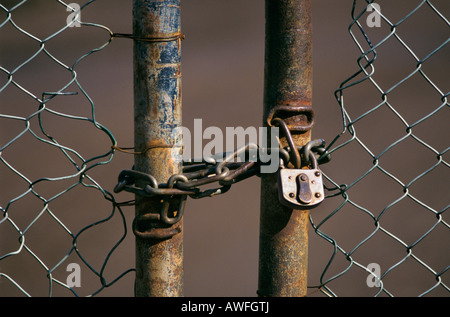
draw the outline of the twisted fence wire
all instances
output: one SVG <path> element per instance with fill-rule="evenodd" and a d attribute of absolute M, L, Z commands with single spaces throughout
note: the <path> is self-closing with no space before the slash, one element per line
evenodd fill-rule
<path fill-rule="evenodd" d="M 342 114 L 343 129 L 327 147 L 335 158 L 324 169 L 328 195 L 324 204 L 327 208 L 335 203 L 331 213 L 312 212 L 310 218 L 312 226 L 318 236 L 331 246 L 331 252 L 320 276 L 318 285 L 311 285 L 329 296 L 338 296 L 342 291 L 337 282 L 355 276 L 364 283 L 369 279 L 377 278 L 374 296 L 402 294 L 390 279 L 401 272 L 403 267 L 412 261 L 423 269 L 431 281 L 417 295 L 433 295 L 436 291 L 450 293 L 449 281 L 448 234 L 448 180 L 445 176 L 449 169 L 447 133 L 439 131 L 449 127 L 432 124 L 431 128 L 437 130 L 441 141 L 436 145 L 423 137 L 421 127 L 432 119 L 448 117 L 448 88 L 436 81 L 425 67 L 448 47 L 448 36 L 426 52 L 418 54 L 402 33 L 403 25 L 425 10 L 448 31 L 450 24 L 443 11 L 436 4 L 443 5 L 438 1 L 420 1 L 396 23 L 391 22 L 388 10 L 384 10 L 386 2 L 379 1 L 382 10 L 369 6 L 373 1 L 353 0 L 352 21 L 348 29 L 352 40 L 361 54 L 357 59 L 358 70 L 341 84 L 335 95 Z M 96 120 L 95 104 L 84 87 L 77 71 L 87 58 L 105 49 L 114 37 L 112 31 L 103 25 L 76 20 L 77 14 L 67 25 L 64 16 L 63 26 L 46 37 L 35 36 L 13 18 L 29 1 L 24 0 L 9 5 L 1 4 L 0 33 L 9 27 L 39 46 L 15 66 L 0 64 L 0 94 L 13 90 L 15 95 L 25 96 L 27 113 L 20 109 L 13 112 L 2 103 L 0 107 L 0 170 L 24 186 L 21 190 L 7 191 L 8 184 L 3 184 L 0 193 L 0 231 L 3 240 L 0 246 L 0 289 L 9 286 L 28 296 L 33 296 L 17 272 L 10 273 L 2 269 L 8 265 L 8 260 L 26 255 L 40 267 L 48 283 L 48 294 L 53 296 L 57 285 L 78 296 L 76 288 L 69 286 L 60 272 L 67 263 L 81 261 L 98 279 L 100 284 L 88 295 L 97 295 L 135 269 L 127 269 L 111 278 L 106 278 L 108 265 L 127 234 L 125 220 L 120 203 L 90 175 L 111 162 L 117 143 L 112 132 Z M 58 205 L 59 200 L 81 188 L 95 192 L 106 202 L 108 213 L 100 218 L 96 210 L 96 219 L 76 230 L 63 220 L 66 216 Z M 75 59 L 74 63 L 65 63 L 53 53 L 50 45 L 58 36 L 77 29 L 72 27 L 75 23 L 104 32 L 106 40 Z M 59 140 L 65 138 L 51 129 L 49 116 L 87 124 L 90 128 L 106 137 L 110 145 L 102 151 L 100 146 L 96 146 L 93 154 L 86 156 L 73 146 Z M 45 55 L 70 78 L 61 88 L 44 90 L 37 93 L 21 82 L 21 73 L 25 73 L 27 66 Z M 93 264 L 79 243 L 91 230 L 116 219 L 121 223 L 123 230 L 97 264 Z M 377 150 L 363 131 L 366 120 L 375 116 L 382 110 L 387 110 L 401 125 L 403 134 L 385 147 Z M 386 163 L 391 153 L 409 140 L 419 146 L 418 152 L 426 154 L 434 161 L 408 177 L 408 182 Z M 411 110 L 395 99 L 397 91 L 419 76 L 434 93 L 435 98 L 429 100 L 430 109 L 420 118 L 410 119 Z M 391 55 L 380 57 L 379 51 L 393 41 L 401 46 L 408 58 L 413 60 L 406 75 L 389 74 L 389 78 L 396 81 L 385 88 L 383 78 L 377 78 L 377 62 L 394 59 Z M 390 216 L 399 212 L 398 207 L 407 200 L 419 208 L 429 222 L 419 231 L 412 232 L 413 238 L 404 238 L 402 232 L 390 227 Z M 65 251 L 49 262 L 43 254 L 46 247 L 28 238 L 37 224 L 45 221 L 48 228 L 55 226 L 62 230 L 67 241 Z M 70 167 L 70 171 L 56 176 L 51 171 L 43 176 L 28 171 L 28 165 L 42 172 L 43 167 L 36 163 L 36 154 L 28 153 L 30 141 L 56 151 L 63 155 L 46 157 L 53 163 L 62 158 Z M 393 194 L 382 207 L 371 205 L 371 200 L 378 200 L 377 192 L 381 188 L 372 188 L 372 194 L 361 203 L 358 191 L 376 173 L 383 175 L 385 182 L 394 184 Z M 361 240 L 355 240 L 361 233 L 353 227 L 351 244 L 337 233 L 332 221 L 348 213 L 362 215 L 367 226 L 360 222 L 354 225 L 370 229 L 363 232 Z M 416 192 L 414 186 L 422 183 L 429 187 L 440 187 L 445 192 L 439 201 L 429 201 Z M 364 110 L 358 109 L 357 101 L 351 98 L 352 93 L 361 94 L 369 85 L 382 100 L 367 99 L 370 106 Z M 375 254 L 374 240 L 378 249 L 388 248 L 382 243 L 393 243 L 403 251 L 389 263 Z M 376 42 L 372 37 L 377 28 L 369 28 L 366 24 L 367 15 L 376 12 L 380 15 L 385 34 Z M 36 198 L 40 205 L 34 210 L 26 210 L 33 217 L 23 219 L 20 213 L 21 201 Z M 345 164 L 338 157 L 351 153 L 349 161 L 354 166 L 358 158 L 370 165 L 361 171 Z M 74 107 L 65 112 L 56 109 L 70 100 L 81 96 L 84 107 Z M 436 231 L 443 231 L 425 256 L 420 249 Z M 427 178 L 437 173 L 444 174 L 444 182 L 436 185 Z M 380 263 L 383 269 L 376 277 L 370 267 L 371 262 Z M 58 0 L 62 12 L 77 12 L 70 5 Z M 62 184 L 56 192 L 47 192 L 44 184 Z M 402 161 L 412 161 L 417 152 L 402 153 Z M 80 7 L 80 12 L 96 1 L 90 0 Z M 78 115 L 79 108 L 88 109 L 88 115 Z M 76 216 L 90 218 L 81 210 Z M 424 39 L 417 36 L 413 43 L 421 43 Z M 445 72 L 445 65 L 440 65 L 439 73 Z M 35 274 L 21 271 L 22 275 L 29 276 Z M 25 163 L 15 162 L 16 157 L 21 158 Z M 415 279 L 419 273 L 410 270 Z M 390 128 L 380 125 L 380 131 Z M 24 153 L 16 154 L 21 146 Z M 348 175 L 338 174 L 344 169 Z M 347 183 L 341 182 L 342 178 L 349 179 Z M 353 221 L 345 218 L 349 225 Z"/>
<path fill-rule="evenodd" d="M 16 97 L 25 96 L 20 102 L 20 106 L 11 110 L 3 102 L 0 106 L 0 125 L 3 135 L 0 142 L 0 166 L 3 174 L 8 174 L 8 180 L 14 175 L 14 181 L 22 185 L 21 190 L 11 192 L 11 198 L 6 194 L 7 184 L 3 183 L 0 195 L 0 228 L 3 240 L 0 250 L 0 289 L 15 287 L 21 293 L 27 296 L 34 296 L 23 283 L 21 275 L 26 276 L 38 275 L 38 272 L 25 272 L 26 268 L 10 273 L 4 270 L 12 267 L 7 263 L 12 258 L 26 256 L 37 264 L 48 281 L 48 295 L 52 297 L 56 284 L 78 296 L 77 289 L 62 279 L 69 273 L 63 272 L 69 262 L 83 263 L 98 279 L 99 283 L 88 296 L 96 295 L 135 269 L 127 269 L 112 278 L 105 277 L 110 258 L 127 234 L 124 215 L 119 204 L 111 193 L 104 189 L 90 174 L 110 162 L 115 154 L 112 148 L 117 143 L 110 130 L 96 120 L 95 104 L 85 89 L 77 72 L 79 66 L 85 59 L 106 48 L 112 40 L 112 31 L 103 25 L 82 21 L 78 18 L 81 12 L 95 0 L 88 1 L 78 9 L 60 0 L 54 2 L 60 5 L 62 21 L 53 20 L 65 25 L 44 38 L 33 35 L 26 25 L 22 25 L 15 21 L 16 13 L 30 9 L 22 9 L 31 1 L 21 1 L 15 4 L 11 1 L 0 5 L 3 17 L 0 23 L 0 37 L 16 31 L 39 46 L 31 54 L 17 65 L 0 65 L 0 73 L 2 77 L 0 84 L 0 94 L 9 91 Z M 78 23 L 85 28 L 100 30 L 105 33 L 106 39 L 100 46 L 91 48 L 69 64 L 58 58 L 49 47 L 54 39 L 69 31 L 74 33 L 78 28 L 73 26 Z M 77 217 L 84 224 L 80 230 L 75 230 L 63 221 L 65 208 L 53 207 L 62 196 L 77 191 L 80 187 L 100 194 L 100 199 L 105 200 L 107 213 L 95 213 L 93 222 L 87 223 L 83 218 L 90 209 L 77 210 Z M 92 264 L 78 244 L 80 239 L 92 229 L 115 219 L 122 223 L 122 234 L 111 245 L 109 250 L 100 264 Z M 27 72 L 27 67 L 36 60 L 45 55 L 62 71 L 71 78 L 58 89 L 48 83 L 48 90 L 38 93 L 34 92 L 21 82 L 20 74 Z M 77 128 L 90 129 L 93 135 L 97 131 L 108 139 L 111 146 L 96 146 L 95 152 L 87 156 L 59 139 L 65 139 L 68 133 L 64 127 L 57 131 L 53 129 L 51 118 L 66 119 L 72 122 L 87 123 Z M 50 247 L 33 234 L 28 238 L 36 225 L 45 221 L 45 229 L 50 231 L 57 227 L 63 231 L 64 246 L 56 258 L 47 261 L 46 248 Z M 32 149 L 35 145 L 40 145 L 53 154 L 45 158 L 54 166 L 68 163 L 68 168 L 57 175 L 55 171 L 44 170 L 44 166 Z M 21 212 L 21 201 L 31 197 L 38 198 L 39 204 L 32 205 L 35 210 L 25 210 L 29 218 L 25 219 Z M 76 96 L 81 96 L 83 100 L 77 99 L 76 103 L 66 113 L 57 109 Z M 35 167 L 43 176 L 27 175 L 27 166 Z M 44 185 L 52 183 L 58 184 L 57 191 L 50 192 Z M 87 116 L 79 115 L 80 110 L 87 107 Z M 69 13 L 73 13 L 71 21 L 65 19 Z M 22 109 L 29 109 L 28 113 L 21 115 Z M 77 196 L 76 200 L 82 200 L 87 198 Z M 19 131 L 11 136 L 11 131 Z M 49 239 L 59 239 L 59 235 Z M 45 82 L 45 69 L 42 74 Z M 59 153 L 50 151 L 55 148 Z M 74 130 L 75 135 L 81 131 Z M 9 184 L 16 189 L 20 187 Z"/>
<path fill-rule="evenodd" d="M 388 3 L 384 1 L 354 0 L 351 13 L 352 19 L 348 29 L 351 38 L 361 54 L 357 59 L 358 70 L 342 83 L 334 93 L 342 114 L 343 129 L 327 147 L 335 159 L 348 153 L 347 162 L 332 162 L 325 168 L 328 194 L 326 201 L 336 201 L 331 213 L 322 215 L 312 212 L 310 218 L 312 226 L 317 234 L 332 246 L 331 254 L 320 276 L 318 285 L 313 286 L 328 296 L 339 296 L 338 281 L 352 275 L 353 284 L 367 283 L 374 287 L 373 296 L 403 296 L 450 295 L 449 223 L 448 218 L 449 190 L 448 134 L 449 89 L 447 81 L 439 79 L 448 77 L 448 54 L 450 23 L 443 10 L 448 5 L 441 1 L 417 1 L 397 22 L 392 22 L 389 16 Z M 351 245 L 336 233 L 329 224 L 346 213 L 366 218 L 367 227 L 360 221 L 356 225 L 365 228 L 360 240 L 353 240 Z M 412 40 L 405 38 L 404 26 L 409 20 L 424 27 L 436 22 L 443 36 L 427 35 L 435 40 L 432 47 L 427 44 L 429 39 L 425 33 L 415 35 Z M 417 99 L 395 98 L 403 87 L 414 80 L 421 80 L 421 88 L 412 88 L 427 98 L 424 105 Z M 393 142 L 376 149 L 372 140 L 384 131 L 389 134 Z M 397 160 L 403 163 L 399 166 L 408 167 L 408 176 L 392 169 L 388 162 Z M 371 195 L 362 202 L 358 201 L 358 190 L 365 191 L 368 181 L 371 185 Z M 377 13 L 382 25 L 370 28 L 366 22 Z M 416 216 L 421 223 L 414 232 L 409 230 L 408 221 Z M 427 192 L 437 191 L 441 194 L 429 199 L 421 194 L 420 188 L 426 188 Z M 385 259 L 379 253 L 393 243 L 396 255 L 385 253 Z M 439 62 L 438 70 L 426 67 L 435 59 Z M 377 67 L 383 60 L 388 62 L 388 72 Z M 382 177 L 382 182 L 377 184 L 369 179 L 375 175 Z M 367 162 L 367 167 L 357 171 L 358 162 Z M 390 199 L 383 199 L 386 192 L 382 187 L 389 187 Z M 405 286 L 394 285 L 396 274 Z M 394 157 L 391 153 L 400 147 L 400 156 Z M 344 170 L 345 174 L 330 176 L 338 170 Z M 422 274 L 426 281 L 414 284 Z M 427 162 L 415 158 L 422 155 L 427 157 Z M 369 133 L 361 133 L 367 126 L 371 129 Z M 390 52 L 388 56 L 378 53 L 383 50 Z M 353 238 L 357 237 L 357 229 L 353 227 Z M 385 200 L 385 205 L 370 203 Z M 363 109 L 364 98 L 370 106 Z M 423 116 L 414 118 L 420 111 L 424 112 Z M 381 269 L 375 273 L 373 263 Z M 340 183 L 341 178 L 346 178 L 348 183 Z M 351 98 L 355 92 L 361 99 Z M 407 74 L 396 72 L 399 67 Z M 425 132 L 430 132 L 435 138 L 430 138 Z M 378 139 L 377 145 L 387 141 Z M 422 44 L 420 54 L 415 52 Z M 395 82 L 386 84 L 386 78 Z M 399 57 L 404 63 L 396 64 Z M 375 121 L 373 125 L 369 120 L 372 116 Z M 393 45 L 397 45 L 400 50 L 394 50 Z M 380 100 L 372 99 L 374 93 Z M 392 225 L 392 221 L 398 221 L 398 225 Z M 342 255 L 344 260 L 337 264 Z M 406 142 L 411 147 L 403 147 Z M 347 222 L 352 223 L 351 215 Z M 420 128 L 426 124 L 426 130 Z"/>

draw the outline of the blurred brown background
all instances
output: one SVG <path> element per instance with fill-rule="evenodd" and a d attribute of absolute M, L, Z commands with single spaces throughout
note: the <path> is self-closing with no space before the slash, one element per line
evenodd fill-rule
<path fill-rule="evenodd" d="M 234 127 L 260 126 L 262 121 L 264 53 L 264 0 L 183 0 L 182 5 L 182 31 L 187 37 L 182 43 L 183 109 L 183 124 L 191 129 L 195 118 L 203 119 L 203 126 Z M 227 194 L 208 199 L 188 200 L 184 218 L 185 296 L 256 296 L 257 285 L 259 220 L 259 178 L 252 178 L 233 186 Z M 340 83 L 359 69 L 356 60 L 361 54 L 351 39 L 347 29 L 351 21 L 352 0 L 313 0 L 314 83 L 313 104 L 317 116 L 312 138 L 323 138 L 329 142 L 342 130 L 342 117 L 334 93 Z M 79 81 L 95 105 L 96 119 L 111 131 L 121 147 L 133 145 L 132 44 L 131 40 L 116 38 L 104 49 L 84 59 L 76 67 Z M 30 180 L 74 173 L 73 168 L 57 149 L 47 146 L 26 133 L 2 152 L 2 157 Z M 50 209 L 74 234 L 90 223 L 111 215 L 111 204 L 97 191 L 79 186 L 49 204 Z M 46 131 L 62 144 L 73 148 L 85 158 L 108 152 L 112 142 L 89 123 L 46 114 Z M 398 33 L 421 60 L 449 38 L 449 26 L 425 5 L 420 11 L 398 27 Z M 26 244 L 50 269 L 58 264 L 71 246 L 71 238 L 45 211 L 27 231 Z M 436 215 L 406 198 L 383 215 L 381 225 L 408 244 L 414 243 L 437 222 Z M 420 76 L 414 76 L 389 95 L 390 101 L 408 123 L 412 124 L 442 104 L 440 94 Z M 437 163 L 436 155 L 411 137 L 380 157 L 380 164 L 405 184 Z M 56 1 L 27 1 L 12 13 L 12 18 L 17 25 L 42 40 L 64 27 L 68 12 Z M 40 99 L 43 91 L 58 91 L 71 79 L 71 73 L 41 53 L 14 74 L 14 80 Z M 108 41 L 108 32 L 99 28 L 84 25 L 79 28 L 71 28 L 49 40 L 44 46 L 59 60 L 71 66 L 80 56 Z M 373 219 L 359 209 L 348 205 L 319 228 L 337 240 L 338 245 L 349 252 L 375 230 Z M 357 134 L 375 155 L 406 134 L 406 127 L 392 111 L 383 107 L 356 125 Z M 391 178 L 376 170 L 349 191 L 350 199 L 378 216 L 385 207 L 403 195 L 403 188 Z M 99 272 L 107 254 L 124 233 L 120 215 L 116 212 L 112 219 L 81 234 L 77 246 L 85 260 Z M 393 38 L 379 48 L 374 78 L 385 91 L 413 71 L 417 63 L 408 51 Z M 34 296 L 46 296 L 48 292 L 47 271 L 24 249 L 0 262 L 0 271 L 10 276 Z M 417 262 L 409 258 L 385 277 L 385 287 L 395 295 L 416 296 L 435 285 L 437 278 Z M 323 171 L 339 184 L 349 184 L 373 166 L 373 158 L 354 142 L 333 155 L 333 162 L 323 166 Z M 81 12 L 81 21 L 101 24 L 118 33 L 131 33 L 131 1 L 107 1 L 97 0 Z M 406 248 L 383 233 L 378 233 L 351 256 L 364 267 L 373 262 L 379 263 L 383 272 L 407 256 Z M 39 50 L 39 43 L 6 23 L 0 30 L 0 65 L 11 71 Z M 414 195 L 439 212 L 447 207 L 449 194 L 449 169 L 442 164 L 410 188 Z M 433 232 L 413 249 L 416 255 L 435 271 L 442 272 L 450 261 L 448 225 L 438 224 Z M 415 128 L 413 133 L 440 152 L 448 146 L 448 106 Z M 353 119 L 379 104 L 383 100 L 374 86 L 366 82 L 345 92 L 345 106 Z M 339 296 L 372 296 L 378 291 L 366 285 L 367 273 L 353 265 L 349 272 L 327 285 Z M 0 95 L 0 114 L 28 117 L 38 110 L 38 103 L 11 84 Z M 310 242 L 309 285 L 316 286 L 333 252 L 333 246 L 315 234 L 311 227 Z M 134 236 L 129 231 L 124 240 L 113 253 L 104 272 L 108 283 L 124 271 L 134 266 Z M 89 173 L 105 190 L 112 192 L 119 172 L 132 166 L 133 156 L 117 152 L 110 164 L 95 168 Z M 10 204 L 8 215 L 22 231 L 43 211 L 44 204 L 31 194 Z M 0 206 L 6 208 L 7 204 L 26 191 L 29 184 L 0 162 Z M 423 70 L 445 94 L 450 84 L 448 74 L 449 49 L 448 44 L 423 65 Z M 60 96 L 48 103 L 48 108 L 75 115 L 90 116 L 91 106 L 85 97 L 80 93 L 76 96 Z M 379 0 L 383 12 L 394 24 L 422 1 L 391 1 Z M 0 257 L 19 248 L 17 231 L 5 220 L 0 225 Z M 4 145 L 26 128 L 24 121 L 0 118 L 0 147 Z M 130 273 L 99 294 L 105 296 L 133 296 L 134 273 Z M 99 288 L 99 278 L 82 264 L 82 288 L 75 290 L 83 297 Z M 35 189 L 48 199 L 77 180 L 38 183 Z M 333 198 L 312 212 L 316 225 L 342 203 L 342 198 Z M 324 281 L 345 270 L 350 263 L 339 252 L 324 277 Z M 17 296 L 22 293 L 2 276 L 0 280 L 0 296 Z M 51 275 L 65 283 L 67 262 L 83 263 L 73 254 Z M 383 21 L 382 27 L 369 29 L 368 33 L 375 44 L 391 32 Z M 450 17 L 450 6 L 447 0 L 431 1 L 444 16 Z M 54 283 L 53 296 L 67 296 L 71 293 Z M 132 207 L 123 208 L 129 230 L 134 212 Z M 449 296 L 440 285 L 432 294 L 438 296 Z M 10 8 L 20 1 L 0 0 L 3 6 Z M 7 83 L 8 76 L 0 71 L 0 88 Z M 132 199 L 131 195 L 121 193 L 115 198 L 119 201 Z M 30 120 L 32 130 L 38 131 L 37 119 Z M 0 9 L 0 21 L 4 21 L 8 15 Z M 442 281 L 449 285 L 448 273 L 442 275 Z M 74 84 L 65 91 L 80 91 Z M 337 144 L 349 138 L 348 131 Z M 361 0 L 356 12 L 362 11 Z M 364 39 L 354 32 L 360 42 Z M 448 214 L 441 215 L 448 222 Z"/>

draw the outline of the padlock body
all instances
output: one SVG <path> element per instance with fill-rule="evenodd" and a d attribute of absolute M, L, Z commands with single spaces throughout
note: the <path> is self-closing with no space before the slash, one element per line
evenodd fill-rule
<path fill-rule="evenodd" d="M 321 171 L 317 169 L 289 169 L 283 168 L 278 171 L 278 194 L 280 202 L 284 205 L 296 209 L 308 209 L 317 206 L 324 198 L 324 191 Z"/>

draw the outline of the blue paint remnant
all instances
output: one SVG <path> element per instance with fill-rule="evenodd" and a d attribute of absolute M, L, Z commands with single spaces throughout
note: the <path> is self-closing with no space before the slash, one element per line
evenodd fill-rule
<path fill-rule="evenodd" d="M 181 126 L 181 47 L 180 39 L 166 42 L 135 42 L 135 55 L 142 62 L 135 71 L 137 78 L 135 79 L 146 92 L 147 96 L 142 99 L 147 105 L 137 110 L 137 119 L 145 117 L 145 124 L 142 128 L 142 134 L 147 134 L 146 140 L 160 139 L 169 144 L 173 143 L 173 130 Z M 170 37 L 180 32 L 180 0 L 149 0 L 139 1 L 135 0 L 133 9 L 134 19 L 133 31 L 135 35 L 145 37 Z"/>
<path fill-rule="evenodd" d="M 161 50 L 160 59 L 159 57 L 158 63 L 164 64 L 165 63 L 169 64 L 176 63 L 180 63 L 181 61 L 181 55 L 179 51 L 179 45 L 178 41 L 174 41 L 170 42 L 162 43 L 160 45 L 164 47 Z"/>

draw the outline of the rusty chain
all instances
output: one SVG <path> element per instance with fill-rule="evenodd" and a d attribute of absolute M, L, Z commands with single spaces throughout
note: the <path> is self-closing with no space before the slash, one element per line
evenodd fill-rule
<path fill-rule="evenodd" d="M 114 189 L 115 194 L 124 191 L 136 194 L 140 197 L 157 198 L 161 205 L 159 213 L 150 213 L 137 216 L 133 222 L 133 232 L 138 237 L 146 239 L 153 238 L 160 239 L 169 238 L 182 229 L 171 227 L 182 219 L 187 196 L 195 199 L 215 196 L 228 192 L 232 185 L 254 176 L 260 176 L 261 166 L 265 163 L 260 159 L 260 155 L 251 155 L 251 153 L 267 153 L 268 149 L 260 148 L 257 144 L 249 143 L 233 152 L 216 154 L 212 157 L 205 157 L 199 163 L 192 159 L 183 161 L 182 168 L 182 173 L 172 175 L 166 183 L 158 183 L 154 176 L 133 169 L 129 170 L 123 170 L 118 177 L 118 182 Z M 278 149 L 280 165 L 286 166 L 290 163 L 296 168 L 311 165 L 311 156 L 315 154 L 318 164 L 323 164 L 330 161 L 331 155 L 326 149 L 324 139 L 312 140 L 304 146 L 296 146 L 291 135 L 292 127 L 282 118 L 278 117 L 271 119 L 271 124 L 280 128 L 289 145 Z M 169 204 L 175 204 L 176 212 L 169 212 Z M 202 189 L 202 186 L 217 184 L 214 188 Z M 244 156 L 244 162 L 235 162 L 235 159 Z"/>

